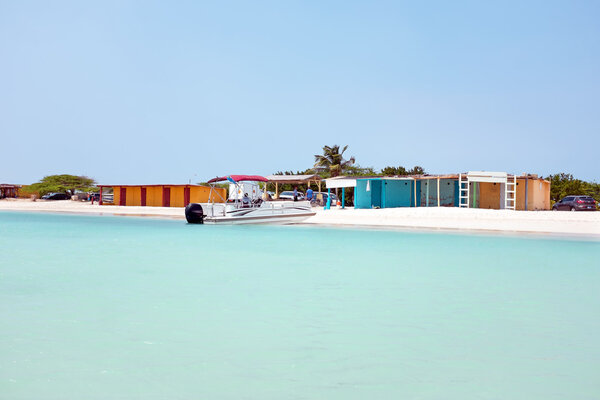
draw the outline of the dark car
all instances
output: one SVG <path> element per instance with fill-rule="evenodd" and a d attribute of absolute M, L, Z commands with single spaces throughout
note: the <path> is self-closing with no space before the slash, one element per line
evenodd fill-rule
<path fill-rule="evenodd" d="M 579 195 L 577 196 L 568 196 L 553 205 L 552 210 L 555 211 L 563 210 L 568 211 L 587 211 L 585 210 L 596 211 L 596 201 L 592 197 L 588 196 Z"/>
<path fill-rule="evenodd" d="M 70 199 L 70 196 L 64 193 L 49 193 L 41 197 L 41 199 L 48 200 L 66 200 Z"/>

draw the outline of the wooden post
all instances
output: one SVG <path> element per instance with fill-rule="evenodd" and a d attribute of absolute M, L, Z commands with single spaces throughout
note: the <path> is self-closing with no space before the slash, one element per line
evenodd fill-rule
<path fill-rule="evenodd" d="M 275 182 L 275 199 L 278 199 L 278 182 Z"/>
<path fill-rule="evenodd" d="M 440 207 L 440 179 L 438 176 L 437 181 L 437 206 Z"/>
<path fill-rule="evenodd" d="M 527 206 L 528 200 L 528 178 L 526 175 L 525 182 L 525 205 L 524 210 L 527 211 L 528 209 L 528 204 Z M 516 208 L 516 185 L 515 188 L 515 200 L 514 202 L 515 206 L 515 210 Z"/>

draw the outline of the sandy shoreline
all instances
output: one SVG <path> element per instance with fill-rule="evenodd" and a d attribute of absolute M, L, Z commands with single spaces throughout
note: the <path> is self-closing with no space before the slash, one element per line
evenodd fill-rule
<path fill-rule="evenodd" d="M 374 227 L 429 230 L 475 231 L 548 234 L 591 237 L 600 239 L 600 212 L 578 212 L 524 211 L 442 208 L 435 207 L 376 209 L 371 210 L 357 209 L 334 209 L 326 211 L 319 207 L 316 215 L 302 222 L 307 225 Z M 185 220 L 183 208 L 159 207 L 132 207 L 92 205 L 86 202 L 64 201 L 35 201 L 16 199 L 0 199 L 0 211 L 16 211 L 126 216 L 164 218 Z"/>

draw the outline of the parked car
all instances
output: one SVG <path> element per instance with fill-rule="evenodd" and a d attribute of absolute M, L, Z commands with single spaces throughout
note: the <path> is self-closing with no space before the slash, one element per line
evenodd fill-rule
<path fill-rule="evenodd" d="M 568 196 L 562 199 L 558 202 L 553 205 L 552 210 L 555 211 L 563 210 L 568 211 L 584 211 L 588 210 L 595 211 L 596 209 L 596 201 L 592 197 L 588 196 L 579 195 L 577 196 Z"/>
<path fill-rule="evenodd" d="M 285 191 L 279 194 L 279 199 L 293 200 L 294 198 L 294 196 L 293 191 Z M 298 191 L 298 200 L 304 200 L 304 193 Z"/>
<path fill-rule="evenodd" d="M 313 199 L 312 203 L 318 205 L 323 206 L 326 204 L 328 197 L 328 193 L 326 192 L 314 192 L 313 195 Z M 338 200 L 338 198 L 335 193 L 331 193 L 331 205 L 335 205 Z"/>
<path fill-rule="evenodd" d="M 64 193 L 49 193 L 41 197 L 41 199 L 48 200 L 66 200 L 70 199 L 70 196 Z"/>

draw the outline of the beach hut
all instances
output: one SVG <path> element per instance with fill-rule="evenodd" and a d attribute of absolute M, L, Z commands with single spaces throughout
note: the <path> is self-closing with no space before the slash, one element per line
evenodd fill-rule
<path fill-rule="evenodd" d="M 15 198 L 18 196 L 18 192 L 21 187 L 20 185 L 8 184 L 0 184 L 0 199 L 3 198 Z"/>
<path fill-rule="evenodd" d="M 516 196 L 516 210 L 551 210 L 550 193 L 550 182 L 541 178 L 534 174 L 523 174 L 517 177 Z"/>
<path fill-rule="evenodd" d="M 459 207 L 473 208 L 496 209 L 529 210 L 550 210 L 550 182 L 543 179 L 533 174 L 512 175 L 505 172 L 471 171 L 465 174 L 459 174 Z"/>
<path fill-rule="evenodd" d="M 420 190 L 419 195 L 420 199 L 420 206 L 429 207 L 458 207 L 459 201 L 458 178 L 458 174 L 452 175 L 424 175 L 414 176 L 420 183 Z"/>
<path fill-rule="evenodd" d="M 346 188 L 350 189 L 351 188 L 356 188 L 358 178 L 354 177 L 342 176 L 336 176 L 338 177 L 329 178 L 325 180 L 326 184 L 326 188 L 328 189 L 328 194 L 331 194 L 332 189 L 336 190 L 341 189 L 341 207 L 345 209 L 345 192 Z M 327 196 L 330 198 L 332 196 Z"/>
<path fill-rule="evenodd" d="M 355 199 L 355 208 L 365 209 L 372 208 L 414 207 L 421 205 L 421 199 L 419 195 L 421 188 L 421 182 L 412 177 L 388 177 L 384 178 L 365 178 L 356 180 Z"/>
<path fill-rule="evenodd" d="M 100 205 L 109 204 L 124 206 L 143 206 L 166 207 L 184 207 L 191 203 L 225 202 L 227 197 L 226 189 L 222 188 L 211 188 L 207 186 L 186 184 L 184 185 L 99 185 L 100 191 Z M 107 196 L 106 193 L 110 191 L 112 187 L 112 195 Z"/>

